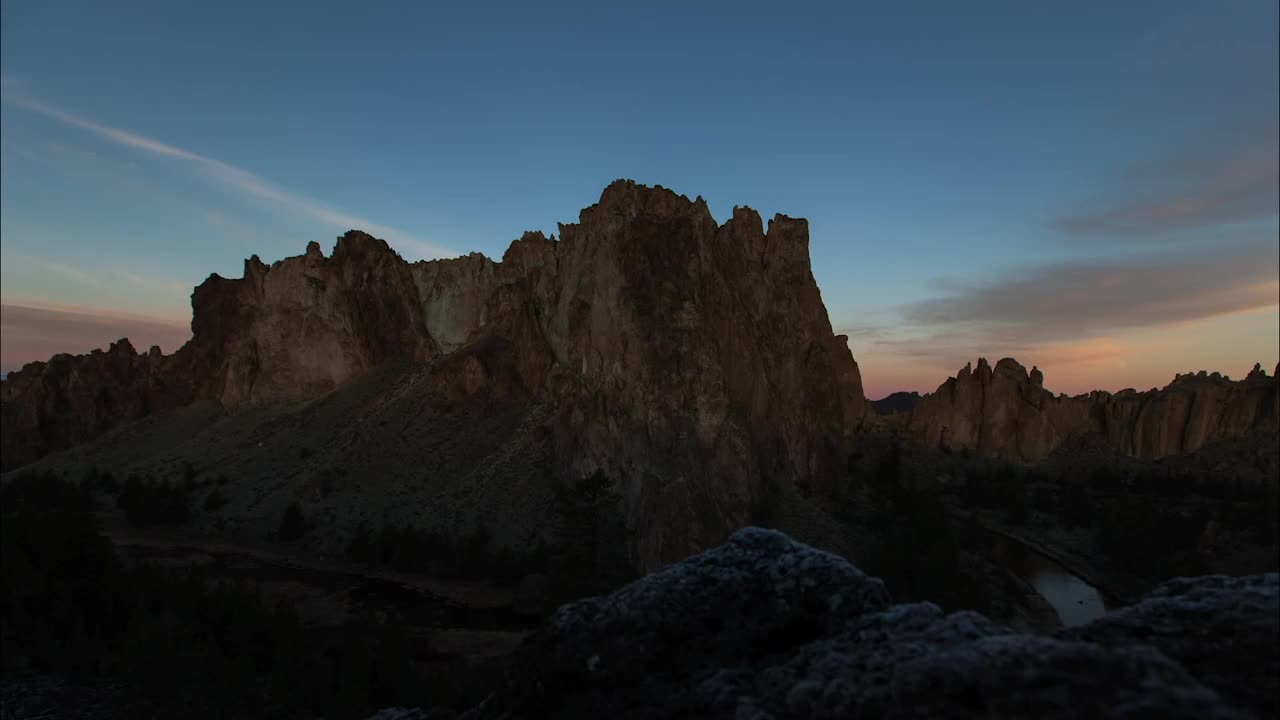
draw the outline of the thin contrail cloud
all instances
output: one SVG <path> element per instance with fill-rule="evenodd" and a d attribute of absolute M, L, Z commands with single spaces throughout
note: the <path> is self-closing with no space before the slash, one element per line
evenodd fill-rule
<path fill-rule="evenodd" d="M 247 170 L 129 131 L 100 124 L 26 95 L 6 94 L 5 99 L 13 104 L 77 128 L 90 132 L 115 143 L 161 156 L 192 163 L 208 175 L 249 195 L 275 203 L 298 214 L 308 216 L 340 230 L 360 229 L 385 239 L 398 249 L 414 251 L 426 258 L 451 257 L 459 254 L 449 248 L 420 239 L 407 232 L 329 207 L 318 201 L 287 190 Z"/>

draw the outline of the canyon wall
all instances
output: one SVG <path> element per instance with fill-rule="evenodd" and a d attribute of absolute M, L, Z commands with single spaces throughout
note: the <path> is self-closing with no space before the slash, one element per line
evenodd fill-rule
<path fill-rule="evenodd" d="M 1054 395 L 1043 388 L 1044 376 L 1036 367 L 1029 372 L 1012 358 L 1004 358 L 992 368 L 985 359 L 979 359 L 976 369 L 969 365 L 919 401 L 906 422 L 907 435 L 926 445 L 953 450 L 970 450 L 983 455 L 1023 461 L 1041 460 L 1070 438 L 1090 434 L 1101 436 L 1114 448 L 1135 458 L 1152 459 L 1197 450 L 1215 441 L 1243 436 L 1256 429 L 1274 428 L 1280 415 L 1280 384 L 1257 366 L 1242 381 L 1232 381 L 1215 372 L 1178 375 L 1168 387 L 1141 392 L 1126 390 L 1114 394 L 1100 391 L 1078 396 Z"/>
<path fill-rule="evenodd" d="M 2 383 L 4 468 L 8 470 L 164 408 L 209 399 L 231 413 L 315 398 L 392 359 L 423 367 L 461 401 L 485 384 L 501 383 L 500 392 L 545 409 L 544 429 L 554 446 L 552 476 L 570 478 L 603 471 L 621 495 L 636 565 L 648 568 L 713 545 L 745 522 L 771 482 L 811 486 L 834 481 L 843 441 L 869 419 L 859 371 L 843 336 L 834 335 L 810 268 L 807 221 L 777 215 L 765 225 L 756 211 L 738 207 L 723 226 L 713 220 L 704 201 L 618 180 L 573 224 L 560 225 L 558 240 L 527 232 L 496 262 L 478 255 L 408 264 L 382 241 L 355 230 L 341 237 L 329 258 L 312 242 L 305 254 L 266 265 L 254 256 L 239 280 L 211 276 L 192 293 L 193 339 L 172 355 L 136 355 L 124 340 L 109 351 L 30 364 Z"/>

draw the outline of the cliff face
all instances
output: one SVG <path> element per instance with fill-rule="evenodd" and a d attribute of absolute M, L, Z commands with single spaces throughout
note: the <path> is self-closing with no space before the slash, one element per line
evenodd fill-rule
<path fill-rule="evenodd" d="M 162 408 L 202 399 L 216 400 L 228 411 L 314 398 L 393 358 L 425 364 L 443 392 L 459 402 L 483 389 L 546 408 L 543 430 L 552 438 L 555 475 L 572 478 L 600 470 L 615 482 L 636 543 L 631 556 L 644 568 L 708 547 L 742 524 L 767 482 L 819 483 L 838 462 L 839 441 L 863 423 L 867 410 L 858 369 L 843 337 L 834 335 L 809 265 L 807 222 L 778 215 L 765 228 L 755 211 L 738 207 L 727 223 L 717 226 L 702 199 L 692 201 L 666 190 L 618 180 L 573 224 L 561 225 L 559 241 L 531 232 L 511 245 L 499 263 L 478 255 L 408 264 L 381 241 L 354 231 L 343 236 L 328 259 L 313 242 L 305 253 L 267 266 L 251 257 L 240 280 L 211 276 L 193 292 L 193 339 L 173 355 L 103 361 L 121 351 L 31 364 L 4 382 L 4 465 L 11 468 Z"/>
<path fill-rule="evenodd" d="M 984 455 L 1031 461 L 1042 459 L 1073 435 L 1098 434 L 1119 451 L 1145 460 L 1197 450 L 1214 441 L 1245 435 L 1255 428 L 1275 426 L 1280 415 L 1280 385 L 1257 366 L 1244 381 L 1233 382 L 1216 373 L 1182 374 L 1164 389 L 1141 392 L 1127 390 L 1113 394 L 1101 391 L 1075 397 L 1055 396 L 1043 388 L 1043 374 L 1034 367 L 1030 373 L 1013 359 L 1005 357 L 993 368 L 982 358 L 975 369 L 968 365 L 934 392 L 921 398 L 907 424 L 907 434 L 925 444 L 954 450 L 969 449 Z"/>
<path fill-rule="evenodd" d="M 192 398 L 189 386 L 166 372 L 169 360 L 155 346 L 145 355 L 139 355 L 127 339 L 121 339 L 107 350 L 76 356 L 60 354 L 45 362 L 32 363 L 0 382 L 0 456 L 5 470 L 33 461 L 50 450 L 65 447 L 75 442 L 94 437 L 118 425 L 139 419 L 156 411 L 188 403 Z"/>
<path fill-rule="evenodd" d="M 339 239 L 332 256 L 325 259 L 317 243 L 310 243 L 305 254 L 266 266 L 255 256 L 245 261 L 244 278 L 232 280 L 213 275 L 193 292 L 193 338 L 170 362 L 171 371 L 191 385 L 198 396 L 216 400 L 228 409 L 312 397 L 327 391 L 392 356 L 428 361 L 435 353 L 435 343 L 423 330 L 422 308 L 416 300 L 408 265 L 382 241 L 353 230 Z"/>

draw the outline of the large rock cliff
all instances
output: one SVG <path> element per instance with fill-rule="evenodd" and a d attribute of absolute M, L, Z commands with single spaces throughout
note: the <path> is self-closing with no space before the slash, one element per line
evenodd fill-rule
<path fill-rule="evenodd" d="M 985 359 L 979 359 L 976 369 L 969 365 L 918 402 L 906 424 L 908 435 L 927 445 L 954 450 L 968 449 L 989 456 L 1028 461 L 1041 460 L 1073 436 L 1097 434 L 1122 453 L 1147 460 L 1197 450 L 1214 441 L 1243 436 L 1256 429 L 1274 428 L 1280 415 L 1280 384 L 1257 366 L 1243 381 L 1232 381 L 1215 372 L 1179 375 L 1166 388 L 1141 392 L 1126 390 L 1114 394 L 1100 391 L 1078 396 L 1054 395 L 1043 388 L 1044 376 L 1036 367 L 1029 372 L 1014 359 L 1004 358 L 992 368 Z"/>
<path fill-rule="evenodd" d="M 618 180 L 574 224 L 560 225 L 559 240 L 528 232 L 497 263 L 480 255 L 408 264 L 382 241 L 353 230 L 342 237 L 329 258 L 312 242 L 305 254 L 268 265 L 250 257 L 241 280 L 212 276 L 194 290 L 192 340 L 171 356 L 134 356 L 131 348 L 29 365 L 3 382 L 4 466 L 12 468 L 163 408 L 200 400 L 215 401 L 229 412 L 315 398 L 393 359 L 423 368 L 453 403 L 481 391 L 541 407 L 542 429 L 552 440 L 553 476 L 572 478 L 603 471 L 621 495 L 636 565 L 650 567 L 712 545 L 746 522 L 751 508 L 771 481 L 813 485 L 834 478 L 842 440 L 861 426 L 868 411 L 859 374 L 844 337 L 834 335 L 810 268 L 807 221 L 777 215 L 765 225 L 756 211 L 736 207 L 729 221 L 718 226 L 702 200 Z M 405 442 L 426 442 L 409 433 Z"/>

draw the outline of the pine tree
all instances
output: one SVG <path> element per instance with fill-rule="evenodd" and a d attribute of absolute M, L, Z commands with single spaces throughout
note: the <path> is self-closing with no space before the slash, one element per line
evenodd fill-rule
<path fill-rule="evenodd" d="M 288 506 L 283 514 L 278 533 L 278 540 L 285 542 L 291 542 L 301 537 L 307 530 L 306 523 L 298 504 L 295 500 Z"/>

